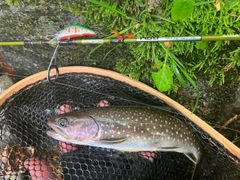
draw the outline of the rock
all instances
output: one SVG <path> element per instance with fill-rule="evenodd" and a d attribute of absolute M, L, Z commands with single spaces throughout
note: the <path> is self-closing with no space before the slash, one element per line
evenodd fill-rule
<path fill-rule="evenodd" d="M 15 83 L 13 81 L 9 76 L 5 75 L 1 75 L 3 76 L 0 76 L 0 95 L 2 93 L 7 89 Z"/>

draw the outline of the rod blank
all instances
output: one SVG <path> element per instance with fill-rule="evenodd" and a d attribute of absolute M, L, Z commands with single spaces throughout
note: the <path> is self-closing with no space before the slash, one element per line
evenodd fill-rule
<path fill-rule="evenodd" d="M 110 39 L 76 39 L 60 41 L 54 40 L 55 39 L 48 41 L 24 41 L 4 42 L 0 42 L 0 46 L 25 46 L 44 45 L 48 45 L 55 46 L 59 45 L 61 46 L 65 45 L 86 44 L 99 44 L 120 43 L 125 43 L 146 42 L 176 42 L 197 41 L 229 41 L 240 40 L 240 34 L 235 34 L 237 35 L 228 35 L 208 36 L 191 36 L 173 37 L 169 37 L 149 38 L 128 38 L 121 40 L 116 38 Z"/>

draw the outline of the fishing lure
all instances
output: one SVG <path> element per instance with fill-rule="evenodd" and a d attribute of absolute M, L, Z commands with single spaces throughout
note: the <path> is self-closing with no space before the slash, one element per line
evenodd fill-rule
<path fill-rule="evenodd" d="M 55 37 L 54 39 L 58 41 L 64 40 L 77 38 L 85 36 L 94 36 L 97 34 L 94 31 L 89 28 L 86 27 L 78 24 L 73 24 L 66 27 L 66 28 L 60 31 L 56 34 L 55 33 Z"/>

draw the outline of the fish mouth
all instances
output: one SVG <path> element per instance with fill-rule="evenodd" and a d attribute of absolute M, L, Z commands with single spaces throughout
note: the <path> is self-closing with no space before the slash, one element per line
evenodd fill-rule
<path fill-rule="evenodd" d="M 62 140 L 68 140 L 70 139 L 68 135 L 67 137 L 67 134 L 64 133 L 62 129 L 51 124 L 47 124 L 53 129 L 51 130 L 49 130 L 46 132 L 48 136 L 55 138 L 53 139 Z"/>

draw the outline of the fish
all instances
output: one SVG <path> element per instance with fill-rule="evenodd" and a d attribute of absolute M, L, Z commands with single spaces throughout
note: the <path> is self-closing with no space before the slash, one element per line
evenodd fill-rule
<path fill-rule="evenodd" d="M 194 164 L 194 168 L 192 178 L 193 179 L 196 168 L 202 153 L 202 148 L 196 136 L 190 128 L 184 122 L 165 111 L 155 107 L 141 106 L 107 106 L 109 107 L 94 108 L 90 108 L 59 115 L 56 116 L 50 119 L 47 123 L 53 130 L 47 131 L 47 135 L 60 141 L 69 142 L 74 144 L 108 148 L 123 151 L 132 152 L 151 151 L 176 152 L 185 154 Z"/>
<path fill-rule="evenodd" d="M 87 27 L 77 24 L 73 24 L 68 26 L 67 27 L 60 31 L 56 34 L 55 33 L 55 38 L 53 38 L 59 41 L 60 40 L 64 40 L 77 38 L 85 36 L 94 36 L 97 34 L 94 31 Z"/>

